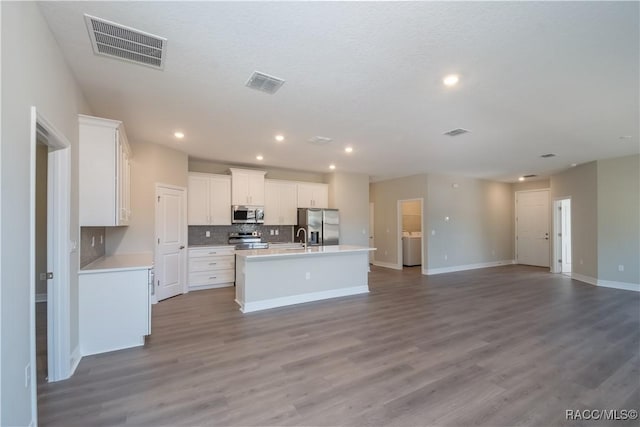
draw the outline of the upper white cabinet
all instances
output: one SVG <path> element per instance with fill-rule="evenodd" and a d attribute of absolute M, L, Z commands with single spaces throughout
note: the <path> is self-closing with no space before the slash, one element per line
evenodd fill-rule
<path fill-rule="evenodd" d="M 328 184 L 310 183 L 297 183 L 297 207 L 302 208 L 328 208 Z"/>
<path fill-rule="evenodd" d="M 122 122 L 83 115 L 79 115 L 79 221 L 81 226 L 117 226 L 128 225 L 131 217 L 130 192 L 130 165 L 131 153 Z"/>
<path fill-rule="evenodd" d="M 265 203 L 265 180 L 264 175 L 267 173 L 263 171 L 231 168 L 232 184 L 232 198 L 231 196 L 232 205 L 250 205 L 263 206 Z"/>
<path fill-rule="evenodd" d="M 227 175 L 220 175 L 200 173 L 189 173 L 188 182 L 188 225 L 231 225 L 231 177 Z"/>
<path fill-rule="evenodd" d="M 265 179 L 265 201 L 264 205 L 265 209 L 265 225 L 295 225 L 297 222 L 297 183 L 293 182 Z"/>

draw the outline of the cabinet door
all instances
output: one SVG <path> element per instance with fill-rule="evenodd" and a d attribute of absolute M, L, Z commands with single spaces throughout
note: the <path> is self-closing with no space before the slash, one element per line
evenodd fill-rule
<path fill-rule="evenodd" d="M 210 221 L 210 214 L 209 203 L 210 195 L 209 184 L 210 180 L 207 176 L 199 175 L 189 175 L 188 180 L 188 225 L 209 225 Z"/>
<path fill-rule="evenodd" d="M 263 174 L 249 174 L 248 179 L 248 188 L 249 204 L 254 205 L 261 206 L 265 204 L 265 180 Z"/>
<path fill-rule="evenodd" d="M 295 225 L 297 222 L 297 187 L 295 183 L 282 183 L 280 186 L 280 225 Z"/>
<path fill-rule="evenodd" d="M 264 206 L 265 210 L 264 215 L 264 225 L 279 225 L 281 216 L 280 209 L 280 183 L 265 180 L 265 189 Z"/>
<path fill-rule="evenodd" d="M 210 225 L 231 225 L 231 179 L 227 176 L 214 176 L 210 178 L 209 192 L 210 220 Z"/>
<path fill-rule="evenodd" d="M 250 204 L 248 192 L 249 188 L 249 175 L 246 173 L 235 172 L 232 176 L 232 205 L 246 205 Z"/>
<path fill-rule="evenodd" d="M 313 207 L 312 202 L 313 192 L 313 188 L 311 185 L 303 184 L 297 184 L 297 207 L 302 208 L 309 208 Z"/>
<path fill-rule="evenodd" d="M 328 186 L 324 184 L 319 184 L 314 186 L 313 195 L 313 207 L 318 208 L 328 208 Z"/>

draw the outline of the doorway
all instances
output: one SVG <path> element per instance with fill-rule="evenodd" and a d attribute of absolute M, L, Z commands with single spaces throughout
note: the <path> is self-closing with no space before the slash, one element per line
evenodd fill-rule
<path fill-rule="evenodd" d="M 571 276 L 572 270 L 572 245 L 571 222 L 571 199 L 568 198 L 554 200 L 553 213 L 554 211 L 554 257 L 554 265 L 553 272 L 560 273 Z"/>
<path fill-rule="evenodd" d="M 71 165 L 70 142 L 33 106 L 31 112 L 30 163 L 30 320 L 30 382 L 33 420 L 37 420 L 37 380 L 52 382 L 69 378 L 78 360 L 71 358 L 70 339 L 70 213 Z M 39 316 L 36 323 L 36 311 Z M 39 363 L 42 370 L 37 369 Z"/>
<path fill-rule="evenodd" d="M 542 190 L 520 191 L 516 192 L 516 263 L 521 264 L 544 267 L 549 267 L 550 254 L 549 215 L 549 189 Z"/>
<path fill-rule="evenodd" d="M 399 244 L 398 247 L 399 260 L 398 264 L 403 267 L 417 267 L 423 265 L 423 236 L 422 231 L 423 199 L 407 199 L 398 201 Z"/>
<path fill-rule="evenodd" d="M 157 301 L 169 298 L 187 292 L 186 283 L 187 228 L 186 217 L 187 212 L 186 193 L 185 188 L 160 184 L 156 184 L 156 211 L 155 215 L 156 223 L 155 280 L 154 286 L 155 290 L 154 294 Z"/>
<path fill-rule="evenodd" d="M 374 222 L 374 203 L 370 201 L 369 206 L 369 248 L 375 248 Z M 375 260 L 375 251 L 371 250 L 373 251 L 369 251 L 369 264 L 373 264 Z"/>

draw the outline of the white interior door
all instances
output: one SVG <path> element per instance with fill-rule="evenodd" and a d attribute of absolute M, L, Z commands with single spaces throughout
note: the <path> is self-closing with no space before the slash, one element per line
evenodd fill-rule
<path fill-rule="evenodd" d="M 571 199 L 563 199 L 561 202 L 561 213 L 562 235 L 562 246 L 561 250 L 562 270 L 561 268 L 562 273 L 571 273 L 572 269 L 571 244 Z"/>
<path fill-rule="evenodd" d="M 185 292 L 186 273 L 186 201 L 184 188 L 168 187 L 158 185 L 156 189 L 156 232 L 155 283 L 157 299 L 162 300 Z"/>
<path fill-rule="evenodd" d="M 549 255 L 550 251 L 549 238 L 549 194 L 548 190 L 535 190 L 537 191 L 516 192 L 516 237 L 517 263 L 538 266 L 549 267 Z"/>

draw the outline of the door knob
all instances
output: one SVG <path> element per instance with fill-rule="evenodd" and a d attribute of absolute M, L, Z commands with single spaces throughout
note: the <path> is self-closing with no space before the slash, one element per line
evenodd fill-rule
<path fill-rule="evenodd" d="M 185 247 L 186 246 L 182 245 L 178 248 L 181 250 L 185 248 Z"/>

